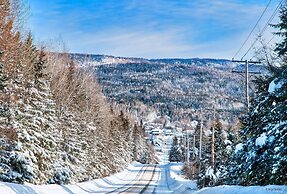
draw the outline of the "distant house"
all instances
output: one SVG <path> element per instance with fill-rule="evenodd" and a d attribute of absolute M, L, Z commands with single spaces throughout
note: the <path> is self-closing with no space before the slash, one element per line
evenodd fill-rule
<path fill-rule="evenodd" d="M 159 135 L 160 134 L 160 130 L 157 128 L 153 129 L 152 130 L 152 134 L 155 135 Z"/>
<path fill-rule="evenodd" d="M 167 127 L 165 127 L 164 132 L 164 133 L 166 136 L 170 136 L 174 135 L 175 130 L 174 129 L 173 127 L 169 126 Z"/>

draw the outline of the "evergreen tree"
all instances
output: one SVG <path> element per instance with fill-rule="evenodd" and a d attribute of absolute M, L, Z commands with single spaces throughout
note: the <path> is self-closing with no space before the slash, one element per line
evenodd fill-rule
<path fill-rule="evenodd" d="M 217 119 L 214 124 L 210 130 L 210 131 L 214 130 L 214 159 L 215 165 L 213 168 L 212 159 L 212 138 L 208 136 L 208 137 L 203 138 L 206 142 L 207 147 L 205 150 L 205 156 L 202 162 L 201 173 L 200 171 L 198 185 L 201 188 L 207 186 L 211 186 L 218 185 L 222 183 L 222 180 L 226 173 L 226 163 L 231 151 L 230 140 L 228 140 L 228 134 L 224 129 L 221 122 Z"/>
<path fill-rule="evenodd" d="M 278 53 L 279 57 L 283 58 L 285 60 L 285 64 L 286 66 L 287 52 L 287 7 L 286 5 L 282 7 L 280 11 L 280 17 L 279 15 L 280 21 L 280 23 L 276 25 L 273 26 L 278 29 L 279 29 L 279 32 L 274 33 L 282 37 L 282 41 L 276 44 L 275 52 L 276 51 Z"/>
<path fill-rule="evenodd" d="M 169 161 L 172 162 L 182 162 L 184 157 L 184 153 L 182 148 L 178 141 L 178 138 L 175 136 L 174 135 L 173 142 L 173 143 L 169 153 Z"/>
<path fill-rule="evenodd" d="M 0 91 L 4 92 L 3 91 L 5 87 L 6 85 L 5 81 L 6 82 L 7 81 L 7 77 L 4 73 L 4 64 L 2 63 L 0 63 Z M 1 50 L 0 52 L 0 59 L 2 54 L 3 54 Z"/>
<path fill-rule="evenodd" d="M 39 54 L 37 49 L 33 42 L 33 38 L 31 32 L 29 32 L 27 37 L 23 43 L 23 48 L 21 54 L 21 63 L 23 67 L 24 76 L 27 78 L 32 79 L 33 79 L 33 77 L 31 78 L 28 76 L 33 76 L 34 73 L 35 75 L 35 71 L 33 66 L 37 64 L 37 58 L 38 58 L 40 54 Z"/>
<path fill-rule="evenodd" d="M 215 153 L 215 160 L 216 164 L 215 167 L 218 168 L 222 165 L 225 165 L 230 153 L 229 147 L 228 147 L 231 143 L 231 141 L 227 137 L 231 135 L 226 131 L 224 129 L 221 122 L 217 119 L 214 127 L 215 139 L 214 147 Z"/>
<path fill-rule="evenodd" d="M 33 63 L 34 65 L 34 76 L 35 80 L 43 79 L 47 79 L 45 71 L 47 63 L 46 56 L 46 55 L 43 48 L 38 52 L 38 55 L 37 60 Z"/>

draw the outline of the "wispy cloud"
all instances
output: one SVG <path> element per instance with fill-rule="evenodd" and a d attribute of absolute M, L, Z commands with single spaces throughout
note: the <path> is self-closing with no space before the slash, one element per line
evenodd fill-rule
<path fill-rule="evenodd" d="M 178 1 L 168 0 L 121 0 L 123 1 L 109 0 L 104 1 L 98 0 L 91 1 L 87 0 L 79 1 L 73 0 L 45 1 L 29 0 L 32 4 L 31 9 L 32 13 L 31 26 L 37 37 L 44 39 L 61 35 L 73 52 L 80 52 L 99 53 L 126 56 L 149 57 L 149 58 L 166 57 L 210 57 L 229 58 L 233 55 L 249 32 L 267 3 L 262 0 L 255 1 L 253 0 L 214 0 L 210 1 L 202 0 L 193 1 L 189 0 L 182 0 Z M 273 12 L 274 3 L 268 11 L 267 17 Z M 264 22 L 267 18 L 263 18 Z M 258 26 L 263 26 L 263 23 Z"/>
<path fill-rule="evenodd" d="M 180 35 L 183 32 L 179 30 L 172 30 L 164 32 L 160 32 L 146 31 L 134 29 L 114 29 L 108 32 L 103 32 L 96 34 L 86 34 L 78 39 L 81 41 L 81 46 L 75 49 L 79 52 L 84 51 L 88 53 L 94 53 L 92 52 L 122 56 L 145 57 L 147 58 L 162 57 L 170 56 L 177 57 L 185 57 L 191 55 L 190 51 L 193 49 L 192 46 L 186 43 L 185 42 Z M 71 43 L 70 47 L 77 47 L 77 42 Z"/>

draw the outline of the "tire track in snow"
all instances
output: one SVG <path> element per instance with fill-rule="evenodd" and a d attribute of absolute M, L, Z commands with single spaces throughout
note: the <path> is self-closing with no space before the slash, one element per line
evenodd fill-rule
<path fill-rule="evenodd" d="M 126 188 L 120 192 L 118 193 L 143 193 L 147 190 L 154 178 L 155 173 L 157 168 L 157 165 L 146 165 L 146 170 L 145 168 L 144 172 L 140 178 L 133 184 L 130 187 Z M 152 167 L 152 171 L 150 176 L 150 171 L 151 171 L 150 167 Z M 124 187 L 122 187 L 118 189 L 122 189 Z M 148 181 L 146 184 L 145 181 Z"/>
<path fill-rule="evenodd" d="M 148 167 L 149 166 L 142 166 L 140 170 L 138 171 L 136 176 L 135 179 L 130 181 L 129 183 L 125 184 L 124 185 L 113 190 L 106 193 L 116 193 L 121 192 L 120 190 L 124 188 L 126 188 L 130 186 L 130 185 L 134 185 L 131 183 L 139 179 L 139 177 L 141 177 L 140 175 L 145 173 Z M 144 170 L 142 169 L 145 168 Z"/>

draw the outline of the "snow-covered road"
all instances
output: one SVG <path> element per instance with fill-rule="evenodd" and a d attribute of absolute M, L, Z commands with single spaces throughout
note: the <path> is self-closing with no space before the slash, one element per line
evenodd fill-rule
<path fill-rule="evenodd" d="M 13 194 L 17 193 L 26 194 L 48 194 L 52 193 L 61 194 L 69 194 L 106 193 L 182 193 L 186 191 L 190 191 L 195 189 L 196 187 L 195 183 L 191 181 L 186 181 L 176 180 L 173 176 L 173 179 L 170 175 L 170 171 L 171 167 L 175 167 L 172 174 L 176 176 L 176 172 L 180 164 L 149 164 L 145 165 L 137 163 L 132 163 L 128 168 L 121 172 L 111 176 L 102 179 L 98 179 L 81 183 L 68 185 L 36 185 L 28 184 L 22 185 L 10 183 L 6 183 L 0 182 L 0 194 Z"/>

